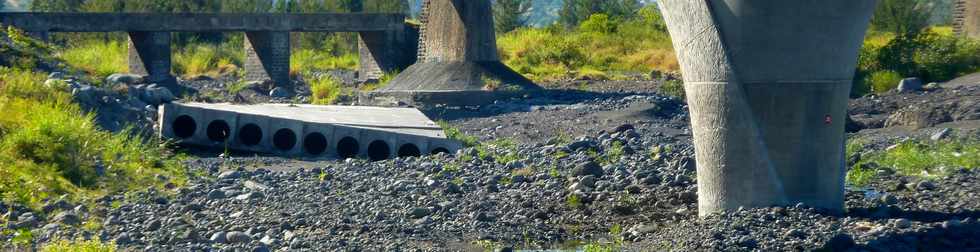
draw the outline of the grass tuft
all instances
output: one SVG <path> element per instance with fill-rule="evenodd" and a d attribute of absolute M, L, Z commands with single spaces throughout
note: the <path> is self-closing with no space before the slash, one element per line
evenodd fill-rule
<path fill-rule="evenodd" d="M 114 242 L 105 243 L 97 239 L 96 240 L 82 241 L 84 240 L 68 241 L 62 240 L 44 245 L 40 250 L 44 252 L 114 252 L 118 250 Z"/>
<path fill-rule="evenodd" d="M 339 80 L 329 76 L 325 76 L 312 80 L 310 83 L 312 94 L 312 104 L 325 105 L 334 104 L 343 92 L 343 87 Z"/>
<path fill-rule="evenodd" d="M 930 179 L 941 177 L 949 170 L 962 168 L 973 169 L 980 167 L 980 140 L 943 140 L 941 141 L 904 141 L 887 150 L 863 155 L 862 159 L 852 166 L 847 175 L 847 181 L 851 184 L 860 186 L 868 183 L 877 173 L 877 168 L 894 169 L 896 173 L 906 176 L 912 176 Z M 847 146 L 848 158 L 864 147 L 860 141 L 850 141 Z"/>
<path fill-rule="evenodd" d="M 90 41 L 80 42 L 70 47 L 64 49 L 57 55 L 69 65 L 82 70 L 98 80 L 102 80 L 109 75 L 117 73 L 125 73 L 129 71 L 128 58 L 128 43 L 120 41 L 108 41 L 92 40 Z"/>

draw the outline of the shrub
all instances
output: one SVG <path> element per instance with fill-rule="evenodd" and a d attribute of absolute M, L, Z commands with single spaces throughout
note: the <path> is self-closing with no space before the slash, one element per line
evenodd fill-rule
<path fill-rule="evenodd" d="M 852 166 L 847 175 L 848 182 L 857 185 L 863 185 L 870 181 L 876 174 L 875 166 L 868 166 L 867 163 L 875 163 L 882 167 L 895 169 L 898 174 L 909 176 L 915 176 L 927 178 L 934 178 L 943 174 L 945 168 L 951 168 L 956 169 L 960 168 L 973 169 L 980 167 L 980 143 L 976 140 L 944 140 L 935 142 L 912 141 L 905 141 L 890 149 L 874 153 L 864 154 L 864 158 Z M 848 157 L 860 150 L 864 146 L 858 141 L 850 141 L 847 146 Z"/>
<path fill-rule="evenodd" d="M 871 87 L 871 91 L 875 93 L 884 93 L 889 91 L 895 89 L 903 78 L 898 72 L 885 70 L 872 73 L 866 77 L 865 83 Z"/>
<path fill-rule="evenodd" d="M 339 80 L 328 76 L 315 79 L 310 83 L 312 94 L 312 104 L 325 105 L 334 104 L 337 98 L 341 95 L 343 88 Z"/>
<path fill-rule="evenodd" d="M 599 13 L 593 14 L 579 25 L 579 30 L 583 32 L 590 32 L 602 34 L 607 34 L 616 32 L 617 24 L 611 21 L 608 15 Z"/>

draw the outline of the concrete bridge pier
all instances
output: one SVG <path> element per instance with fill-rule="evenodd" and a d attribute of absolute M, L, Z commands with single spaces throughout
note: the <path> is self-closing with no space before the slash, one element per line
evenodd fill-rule
<path fill-rule="evenodd" d="M 839 213 L 843 211 L 845 174 L 844 155 L 844 128 L 848 96 L 859 50 L 875 6 L 876 0 L 773 1 L 769 0 L 660 0 L 660 4 L 680 62 L 690 109 L 697 163 L 699 214 L 703 215 L 743 207 L 763 207 L 801 203 Z"/>
<path fill-rule="evenodd" d="M 167 87 L 176 92 L 177 84 L 176 79 L 171 73 L 171 32 L 129 32 L 130 43 L 129 44 L 129 69 L 131 73 L 145 76 L 148 83 L 155 83 Z"/>
<path fill-rule="evenodd" d="M 510 69 L 501 62 L 497 50 L 490 0 L 426 0 L 423 4 L 417 62 L 403 71 L 386 86 L 375 92 L 360 94 L 360 103 L 385 106 L 405 104 L 434 104 L 477 105 L 490 103 L 497 99 L 522 95 L 540 88 L 531 81 Z"/>
<path fill-rule="evenodd" d="M 248 81 L 272 81 L 276 87 L 283 87 L 292 93 L 292 83 L 290 79 L 290 36 L 289 32 L 281 31 L 261 31 L 259 32 L 245 32 L 245 42 L 246 58 L 244 64 L 246 74 L 245 79 Z"/>
<path fill-rule="evenodd" d="M 404 69 L 416 61 L 416 54 L 418 34 L 417 30 L 406 26 L 407 28 L 393 31 L 377 31 L 359 32 L 358 44 L 359 52 L 360 66 L 358 79 L 362 82 L 373 81 L 377 81 L 381 79 L 385 73 L 395 73 Z"/>

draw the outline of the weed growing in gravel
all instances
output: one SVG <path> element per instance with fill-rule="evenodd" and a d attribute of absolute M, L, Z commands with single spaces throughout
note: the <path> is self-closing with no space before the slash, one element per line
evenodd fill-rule
<path fill-rule="evenodd" d="M 872 92 L 880 94 L 890 91 L 894 89 L 898 86 L 900 81 L 903 79 L 901 75 L 894 71 L 886 70 L 872 73 L 866 77 L 864 81 L 868 84 Z"/>
<path fill-rule="evenodd" d="M 582 208 L 583 204 L 579 196 L 575 194 L 568 194 L 570 195 L 566 197 L 566 206 L 573 209 L 577 209 Z"/>
<path fill-rule="evenodd" d="M 343 91 L 343 87 L 338 79 L 328 76 L 313 79 L 309 84 L 312 92 L 312 104 L 327 105 L 334 104 Z"/>
<path fill-rule="evenodd" d="M 102 80 L 111 74 L 128 72 L 128 44 L 120 41 L 107 41 L 94 40 L 86 42 L 78 43 L 62 50 L 57 56 L 71 66 L 82 70 L 91 75 L 98 80 Z"/>
<path fill-rule="evenodd" d="M 243 78 L 233 82 L 229 83 L 226 87 L 226 90 L 231 94 L 236 94 L 246 89 L 251 87 L 247 81 Z"/>
<path fill-rule="evenodd" d="M 847 175 L 848 182 L 857 185 L 863 185 L 876 175 L 878 167 L 894 169 L 899 175 L 914 176 L 926 178 L 935 178 L 943 175 L 947 168 L 956 169 L 960 168 L 973 169 L 980 167 L 980 141 L 974 140 L 943 140 L 941 141 L 904 141 L 886 150 L 865 155 L 862 159 L 853 165 Z M 848 153 L 852 153 L 862 147 L 860 143 L 849 143 L 847 147 Z"/>
<path fill-rule="evenodd" d="M 156 176 L 171 178 L 174 184 L 182 184 L 185 177 L 177 159 L 172 157 L 161 143 L 151 140 L 146 140 L 129 130 L 117 133 L 102 131 L 94 123 L 94 115 L 83 112 L 79 106 L 73 103 L 70 96 L 66 90 L 47 87 L 41 84 L 45 77 L 42 73 L 0 68 L 0 168 L 0 195 L 4 200 L 38 208 L 43 200 L 68 194 L 74 200 L 91 199 L 108 193 L 146 188 L 150 186 L 163 187 L 164 182 Z"/>
<path fill-rule="evenodd" d="M 101 241 L 97 239 L 85 241 L 81 240 L 73 241 L 61 241 L 53 242 L 43 246 L 40 251 L 47 252 L 112 252 L 117 251 L 116 243 L 112 242 L 105 243 Z"/>
<path fill-rule="evenodd" d="M 473 147 L 478 145 L 479 141 L 478 137 L 467 135 L 458 128 L 451 125 L 446 121 L 441 120 L 436 123 L 442 128 L 443 128 L 447 138 L 461 142 L 464 146 L 469 147 Z"/>

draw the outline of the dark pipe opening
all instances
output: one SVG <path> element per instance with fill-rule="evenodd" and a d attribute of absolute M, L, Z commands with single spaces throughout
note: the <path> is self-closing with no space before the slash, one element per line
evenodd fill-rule
<path fill-rule="evenodd" d="M 384 160 L 390 157 L 391 153 L 391 149 L 386 142 L 379 140 L 377 140 L 370 143 L 368 147 L 368 155 L 371 161 L 377 161 Z"/>
<path fill-rule="evenodd" d="M 216 142 L 224 142 L 229 138 L 230 134 L 230 127 L 226 121 L 222 120 L 216 120 L 208 124 L 207 130 L 207 135 L 210 140 Z"/>
<path fill-rule="evenodd" d="M 434 149 L 431 153 L 432 154 L 444 153 L 449 154 L 449 150 L 445 148 L 440 148 L 442 147 Z"/>
<path fill-rule="evenodd" d="M 419 148 L 415 145 L 410 143 L 409 144 L 405 144 L 400 147 L 398 151 L 398 156 L 401 157 L 419 157 L 421 156 L 421 152 Z"/>
<path fill-rule="evenodd" d="M 315 132 L 307 135 L 304 139 L 304 146 L 307 153 L 313 155 L 318 155 L 322 154 L 326 151 L 327 147 L 327 139 L 323 134 Z"/>
<path fill-rule="evenodd" d="M 177 137 L 182 138 L 189 138 L 193 136 L 196 131 L 196 126 L 197 128 L 196 122 L 193 118 L 187 115 L 182 115 L 178 117 L 173 121 L 172 126 L 173 131 Z"/>
<path fill-rule="evenodd" d="M 291 150 L 295 146 L 297 141 L 295 133 L 290 129 L 285 129 L 285 128 L 277 131 L 273 136 L 273 142 L 274 146 L 280 150 L 285 151 Z"/>
<path fill-rule="evenodd" d="M 253 146 L 258 145 L 261 141 L 263 136 L 263 132 L 259 126 L 255 124 L 247 124 L 242 127 L 239 131 L 238 137 L 243 144 L 247 146 Z"/>
<path fill-rule="evenodd" d="M 359 151 L 359 144 L 357 140 L 351 137 L 344 137 L 338 142 L 337 147 L 337 152 L 339 157 L 344 159 L 356 157 Z"/>

